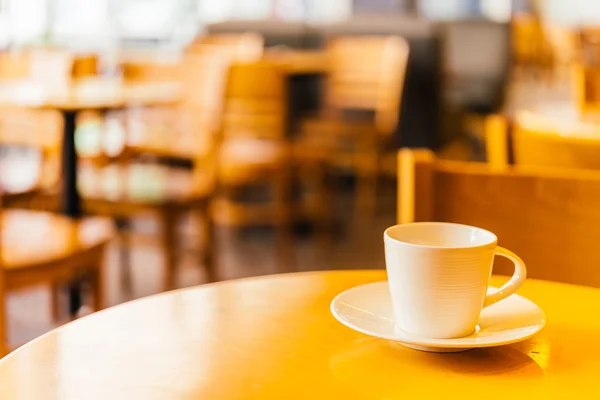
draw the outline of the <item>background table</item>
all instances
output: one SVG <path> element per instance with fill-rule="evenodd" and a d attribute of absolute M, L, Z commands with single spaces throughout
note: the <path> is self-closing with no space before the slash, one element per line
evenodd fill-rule
<path fill-rule="evenodd" d="M 548 324 L 542 332 L 528 341 L 507 346 L 450 354 L 425 353 L 398 346 L 350 330 L 335 320 L 329 310 L 330 301 L 341 291 L 360 284 L 385 279 L 384 271 L 339 271 L 289 274 L 218 283 L 163 294 L 121 305 L 68 324 L 28 344 L 0 361 L 0 391 L 3 400 L 43 399 L 332 399 L 453 398 L 467 399 L 546 398 L 600 398 L 600 348 L 600 290 L 563 284 L 529 280 L 519 292 L 541 306 L 547 312 Z M 492 284 L 499 285 L 506 277 L 494 277 Z"/>
<path fill-rule="evenodd" d="M 0 106 L 20 107 L 38 109 L 53 109 L 59 111 L 63 118 L 62 165 L 62 176 L 61 207 L 64 214 L 73 217 L 79 217 L 81 213 L 79 195 L 77 188 L 77 159 L 75 145 L 76 118 L 79 111 L 101 111 L 116 110 L 131 106 L 149 106 L 174 104 L 180 99 L 181 86 L 178 82 L 155 84 L 125 85 L 117 80 L 100 78 L 84 80 L 62 90 L 50 91 L 29 82 L 17 82 L 0 87 Z"/>
<path fill-rule="evenodd" d="M 59 111 L 63 119 L 63 132 L 61 158 L 61 211 L 66 215 L 75 218 L 81 217 L 81 209 L 79 192 L 77 186 L 77 157 L 75 143 L 76 120 L 79 112 L 84 111 L 94 111 L 103 112 L 122 109 L 131 106 L 155 106 L 175 104 L 181 97 L 181 85 L 177 82 L 170 82 L 154 84 L 146 84 L 126 85 L 115 79 L 94 78 L 79 81 L 71 86 L 60 89 L 48 90 L 32 82 L 22 81 L 5 84 L 0 87 L 0 106 L 19 107 L 37 109 L 50 109 Z M 70 289 L 70 312 L 73 316 L 81 307 L 80 289 L 78 284 L 74 284 Z"/>

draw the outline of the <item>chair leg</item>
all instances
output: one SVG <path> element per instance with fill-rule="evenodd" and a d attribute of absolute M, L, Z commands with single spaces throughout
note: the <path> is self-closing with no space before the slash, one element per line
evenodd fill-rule
<path fill-rule="evenodd" d="M 176 219 L 175 213 L 171 210 L 162 210 L 160 213 L 161 226 L 162 230 L 162 248 L 165 259 L 165 272 L 163 286 L 163 290 L 170 290 L 176 287 L 176 268 L 177 264 L 175 244 L 176 244 Z"/>
<path fill-rule="evenodd" d="M 292 232 L 292 213 L 291 190 L 291 172 L 288 166 L 283 166 L 278 172 L 274 174 L 274 208 L 276 216 L 276 247 L 278 262 L 278 271 L 286 272 L 295 270 L 293 259 Z"/>
<path fill-rule="evenodd" d="M 333 241 L 333 229 L 334 221 L 333 208 L 332 204 L 333 200 L 332 191 L 327 181 L 327 166 L 323 164 L 318 164 L 316 173 L 314 174 L 318 196 L 318 208 L 316 225 L 318 243 L 326 250 L 332 247 Z"/>
<path fill-rule="evenodd" d="M 91 273 L 91 277 L 90 282 L 93 295 L 93 306 L 95 311 L 99 311 L 103 309 L 106 305 L 104 297 L 103 283 L 104 281 L 104 269 L 101 260 L 98 264 L 93 266 Z"/>
<path fill-rule="evenodd" d="M 51 318 L 53 323 L 59 322 L 62 316 L 61 313 L 61 300 L 60 302 L 61 291 L 63 288 L 59 283 L 55 283 L 50 286 L 50 308 Z"/>
<path fill-rule="evenodd" d="M 201 248 L 201 252 L 200 265 L 204 267 L 206 272 L 208 282 L 214 282 L 218 280 L 217 272 L 217 268 L 215 256 L 215 226 L 210 214 L 210 205 L 208 201 L 202 204 L 200 209 L 194 214 L 197 219 L 197 223 L 200 228 L 203 242 Z"/>
<path fill-rule="evenodd" d="M 125 218 L 117 218 L 116 222 L 119 240 L 119 261 L 121 285 L 121 289 L 126 300 L 127 299 L 131 299 L 133 289 L 132 278 L 131 255 L 131 225 L 129 220 Z"/>

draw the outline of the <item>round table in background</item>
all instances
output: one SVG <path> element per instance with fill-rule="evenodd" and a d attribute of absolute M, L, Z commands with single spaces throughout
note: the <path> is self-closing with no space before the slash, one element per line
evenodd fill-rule
<path fill-rule="evenodd" d="M 429 398 L 491 399 L 524 398 L 600 398 L 600 290 L 563 284 L 529 280 L 519 292 L 544 308 L 549 322 L 540 334 L 524 342 L 501 347 L 442 354 L 420 352 L 355 332 L 338 323 L 329 312 L 330 301 L 341 291 L 360 284 L 386 279 L 384 271 L 340 271 L 287 274 L 224 282 L 175 291 L 131 302 L 83 318 L 53 331 L 26 345 L 0 361 L 0 391 L 2 400 L 47 399 L 364 399 Z M 508 278 L 492 277 L 492 284 L 497 285 Z"/>
<path fill-rule="evenodd" d="M 75 145 L 76 118 L 78 113 L 82 111 L 96 111 L 101 112 L 123 109 L 132 106 L 150 106 L 173 105 L 181 99 L 181 85 L 177 82 L 152 83 L 140 84 L 122 84 L 118 80 L 110 79 L 94 78 L 83 81 L 55 92 L 46 92 L 41 87 L 26 81 L 9 84 L 0 87 L 0 106 L 16 107 L 34 109 L 47 109 L 59 111 L 63 118 L 62 163 L 61 169 L 62 173 L 61 182 L 63 186 L 61 193 L 61 207 L 64 214 L 73 217 L 79 217 L 81 213 L 79 194 L 77 188 L 77 159 Z"/>
<path fill-rule="evenodd" d="M 46 92 L 40 87 L 27 81 L 4 85 L 0 89 L 0 106 L 18 107 L 32 109 L 46 109 L 55 110 L 61 113 L 63 120 L 63 132 L 61 158 L 61 212 L 70 217 L 77 218 L 81 216 L 81 206 L 80 197 L 77 185 L 77 157 L 75 143 L 76 120 L 79 113 L 83 111 L 95 111 L 103 113 L 107 111 L 123 109 L 132 106 L 159 106 L 176 104 L 181 98 L 181 84 L 175 81 L 171 82 L 136 84 L 124 84 L 115 79 L 91 78 L 54 92 Z M 76 282 L 70 289 L 70 314 L 75 315 L 81 306 L 80 289 Z"/>

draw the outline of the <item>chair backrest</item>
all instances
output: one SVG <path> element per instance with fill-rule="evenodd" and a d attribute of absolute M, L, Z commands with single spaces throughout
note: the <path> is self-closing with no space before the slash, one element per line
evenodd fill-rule
<path fill-rule="evenodd" d="M 594 26 L 585 26 L 580 29 L 577 35 L 577 57 L 579 61 L 588 66 L 600 66 L 600 27 Z"/>
<path fill-rule="evenodd" d="M 485 132 L 487 159 L 490 166 L 506 166 L 511 162 L 519 166 L 588 169 L 600 169 L 600 129 L 595 128 L 593 124 L 587 125 L 580 124 L 581 132 L 562 132 L 553 124 L 542 117 L 529 112 L 521 112 L 516 115 L 509 134 L 507 120 L 500 116 L 492 116 L 487 118 Z"/>
<path fill-rule="evenodd" d="M 37 49 L 33 48 L 19 52 L 4 52 L 0 53 L 0 80 L 22 80 L 26 79 L 34 81 L 45 86 L 51 86 L 64 85 L 70 83 L 73 76 L 73 70 L 76 57 L 68 51 L 55 49 Z"/>
<path fill-rule="evenodd" d="M 223 131 L 224 137 L 238 136 L 271 139 L 285 139 L 287 127 L 287 88 L 285 75 L 281 68 L 275 64 L 264 61 L 249 63 L 237 63 L 230 66 L 226 85 L 224 106 L 223 125 Z"/>
<path fill-rule="evenodd" d="M 207 45 L 217 47 L 226 51 L 232 56 L 235 61 L 242 62 L 250 62 L 257 61 L 262 57 L 264 49 L 264 39 L 262 35 L 252 32 L 246 32 L 244 33 L 233 33 L 211 34 L 197 38 L 188 49 L 189 52 L 194 52 L 202 48 Z"/>
<path fill-rule="evenodd" d="M 552 65 L 552 50 L 549 42 L 546 36 L 540 16 L 529 14 L 514 14 L 511 19 L 512 44 L 514 61 L 517 66 L 540 68 L 546 68 Z"/>
<path fill-rule="evenodd" d="M 573 66 L 573 71 L 575 94 L 577 104 L 582 114 L 597 113 L 600 111 L 600 29 L 597 27 L 582 27 L 576 36 L 576 53 L 575 62 Z"/>
<path fill-rule="evenodd" d="M 151 57 L 147 59 L 143 58 L 123 61 L 121 64 L 123 77 L 126 81 L 137 83 L 154 82 L 171 82 L 180 80 L 181 76 L 181 65 L 180 60 L 158 60 Z"/>
<path fill-rule="evenodd" d="M 24 52 L 13 52 L 5 51 L 0 53 L 0 80 L 5 80 L 5 81 L 25 79 L 29 77 L 29 73 L 30 59 L 28 53 Z"/>
<path fill-rule="evenodd" d="M 339 36 L 331 39 L 327 42 L 326 49 L 329 64 L 325 90 L 325 106 L 332 109 L 343 110 L 369 110 L 375 112 L 375 122 L 379 132 L 385 134 L 389 134 L 393 132 L 397 125 L 409 51 L 408 45 L 405 40 L 398 36 Z"/>
<path fill-rule="evenodd" d="M 183 59 L 181 77 L 184 83 L 183 96 L 181 102 L 181 109 L 187 118 L 193 118 L 199 129 L 215 132 L 220 130 L 226 80 L 230 61 L 229 57 L 217 49 L 204 49 L 203 52 L 186 54 Z"/>
<path fill-rule="evenodd" d="M 39 184 L 44 187 L 50 187 L 58 182 L 60 170 L 60 149 L 62 141 L 62 118 L 58 112 L 51 110 L 31 110 L 20 108 L 0 108 L 0 146 L 11 146 L 24 147 L 40 151 L 41 157 Z"/>
<path fill-rule="evenodd" d="M 17 146 L 36 148 L 44 150 L 55 150 L 60 147 L 62 135 L 62 119 L 58 112 L 47 110 L 33 110 L 17 107 L 5 107 L 0 109 L 0 145 Z"/>
<path fill-rule="evenodd" d="M 406 223 L 416 221 L 441 221 L 468 224 L 488 229 L 497 235 L 501 246 L 509 248 L 523 258 L 527 266 L 529 277 L 600 287 L 600 254 L 597 250 L 597 244 L 600 239 L 600 208 L 597 203 L 600 196 L 600 173 L 593 171 L 527 169 L 515 167 L 493 169 L 483 163 L 475 163 L 437 160 L 431 151 L 402 149 L 399 153 L 398 223 Z M 495 260 L 494 273 L 511 273 L 511 266 L 503 260 Z"/>
<path fill-rule="evenodd" d="M 75 79 L 82 78 L 92 77 L 98 75 L 99 67 L 99 60 L 97 55 L 93 54 L 83 54 L 79 55 L 76 55 L 73 61 L 72 74 Z"/>

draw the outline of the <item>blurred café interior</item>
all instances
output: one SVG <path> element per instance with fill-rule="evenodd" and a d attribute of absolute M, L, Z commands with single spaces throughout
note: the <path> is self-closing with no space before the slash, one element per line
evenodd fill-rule
<path fill-rule="evenodd" d="M 395 223 L 434 219 L 465 223 L 489 229 L 527 261 L 531 277 L 600 287 L 597 251 L 600 179 L 600 115 L 600 3 L 581 0 L 135 0 L 0 0 L 0 330 L 3 354 L 57 326 L 100 309 L 168 290 L 239 278 L 299 271 L 384 268 L 382 231 Z M 563 247 L 563 253 L 547 254 L 548 248 Z"/>

